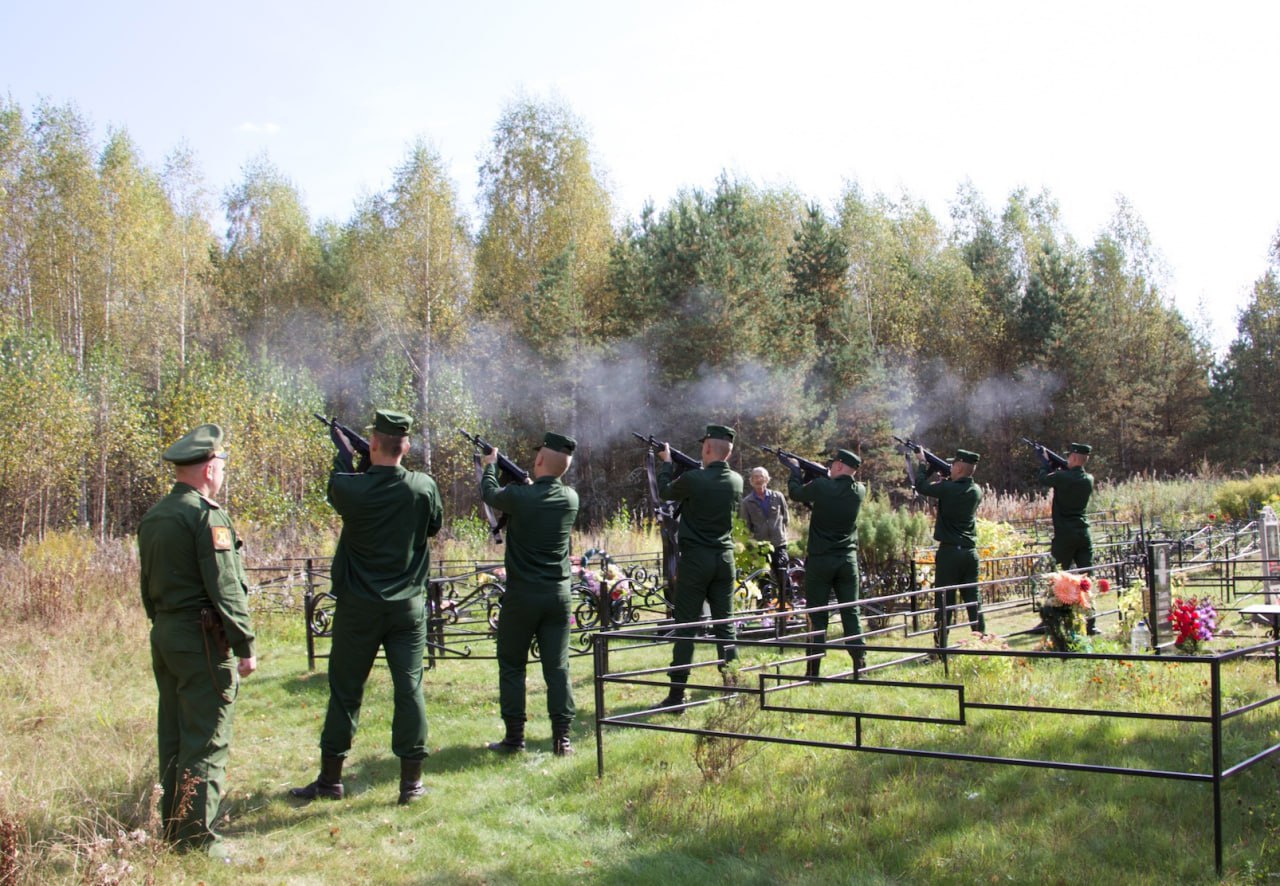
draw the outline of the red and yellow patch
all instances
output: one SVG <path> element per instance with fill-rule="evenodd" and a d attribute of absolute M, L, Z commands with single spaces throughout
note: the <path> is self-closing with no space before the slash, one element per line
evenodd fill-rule
<path fill-rule="evenodd" d="M 212 543 L 215 551 L 228 551 L 233 549 L 233 539 L 230 527 L 224 526 L 214 526 L 212 529 Z"/>

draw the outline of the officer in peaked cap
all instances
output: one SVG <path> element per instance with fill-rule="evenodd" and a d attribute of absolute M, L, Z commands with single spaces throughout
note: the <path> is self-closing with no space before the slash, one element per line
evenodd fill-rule
<path fill-rule="evenodd" d="M 253 634 L 248 611 L 247 584 L 238 538 L 226 512 L 214 499 L 223 484 L 227 455 L 223 448 L 224 432 L 217 424 L 202 424 L 167 447 L 162 457 L 174 465 L 175 482 L 169 493 L 145 514 L 138 529 L 142 602 L 151 624 L 152 665 L 159 696 L 157 723 L 162 819 L 165 836 L 181 848 L 203 848 L 213 855 L 225 855 L 226 850 L 214 828 L 225 792 L 225 778 L 238 680 L 257 669 Z"/>

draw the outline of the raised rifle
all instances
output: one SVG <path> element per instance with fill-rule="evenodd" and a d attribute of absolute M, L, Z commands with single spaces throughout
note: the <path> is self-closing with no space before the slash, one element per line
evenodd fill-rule
<path fill-rule="evenodd" d="M 919 450 L 925 458 L 927 466 L 926 476 L 936 472 L 949 479 L 951 475 L 951 465 L 944 459 L 938 456 L 909 438 L 903 438 L 894 436 L 891 438 L 908 450 L 913 451 Z"/>
<path fill-rule="evenodd" d="M 676 475 L 684 470 L 700 468 L 701 462 L 671 446 L 669 450 L 672 462 L 677 468 Z M 661 450 L 665 446 L 669 446 L 666 442 L 658 440 L 651 435 L 646 436 L 633 431 L 633 436 L 645 442 L 655 452 Z"/>
<path fill-rule="evenodd" d="M 1039 442 L 1028 438 L 1024 436 L 1020 440 L 1035 449 L 1041 456 L 1045 460 L 1051 465 L 1053 470 L 1063 470 L 1068 468 L 1068 460 Z"/>
<path fill-rule="evenodd" d="M 675 582 L 679 559 L 678 536 L 681 502 L 663 500 L 658 491 L 656 453 L 668 444 L 658 440 L 651 435 L 647 436 L 633 432 L 633 436 L 646 443 L 645 467 L 649 493 L 654 516 L 658 524 L 662 550 L 664 593 L 669 614 L 673 611 Z M 674 448 L 669 448 L 675 476 L 687 469 L 701 468 L 700 462 Z"/>
<path fill-rule="evenodd" d="M 369 441 L 351 428 L 332 418 L 326 418 L 318 413 L 313 413 L 314 417 L 329 428 L 331 438 L 338 449 L 340 458 L 347 473 L 366 472 L 371 463 Z M 352 448 L 347 450 L 340 441 L 339 433 L 346 438 Z M 359 464 L 355 463 L 354 456 L 359 456 Z"/>
<path fill-rule="evenodd" d="M 511 483 L 528 484 L 532 482 L 529 474 L 499 451 L 496 461 L 500 486 L 505 486 Z M 499 514 L 487 503 L 481 500 L 481 508 L 489 525 L 491 540 L 496 544 L 502 544 L 502 532 L 510 517 L 505 513 Z M 473 435 L 461 428 L 457 428 L 458 432 L 475 446 L 478 451 L 474 456 L 478 480 L 484 471 L 481 461 L 481 454 L 487 455 L 494 451 L 494 447 L 477 435 Z"/>
<path fill-rule="evenodd" d="M 791 468 L 787 460 L 791 459 L 796 461 L 797 466 L 794 470 L 799 470 L 803 483 L 807 483 L 818 477 L 829 477 L 829 468 L 817 462 L 803 458 L 791 452 L 777 448 L 766 446 L 759 446 L 762 451 L 776 455 L 783 464 Z"/>
<path fill-rule="evenodd" d="M 531 482 L 530 474 L 521 468 L 506 456 L 499 452 L 496 463 L 503 485 L 512 482 L 527 484 Z M 473 435 L 458 427 L 458 432 L 473 444 L 482 454 L 487 455 L 493 451 L 494 447 L 477 435 Z"/>

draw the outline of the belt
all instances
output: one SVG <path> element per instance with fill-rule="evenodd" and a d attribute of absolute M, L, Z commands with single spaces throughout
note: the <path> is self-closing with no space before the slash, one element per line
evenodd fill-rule
<path fill-rule="evenodd" d="M 960 550 L 976 550 L 976 546 L 963 546 L 955 544 L 945 543 L 940 543 L 939 548 L 948 548 Z"/>

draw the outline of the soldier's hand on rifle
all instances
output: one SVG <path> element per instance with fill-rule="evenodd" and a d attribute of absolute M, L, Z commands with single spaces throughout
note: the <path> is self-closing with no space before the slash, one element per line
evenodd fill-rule
<path fill-rule="evenodd" d="M 331 439 L 339 451 L 350 455 L 354 452 L 354 448 L 348 437 L 340 430 L 336 426 L 330 426 Z"/>
<path fill-rule="evenodd" d="M 662 448 L 656 450 L 656 456 L 660 461 L 667 462 L 671 461 L 670 447 L 669 442 L 663 444 Z"/>
<path fill-rule="evenodd" d="M 496 464 L 498 457 L 498 451 L 496 447 L 491 447 L 488 452 L 480 456 L 481 463 L 485 465 L 491 465 Z"/>
<path fill-rule="evenodd" d="M 804 473 L 801 468 L 798 459 L 794 457 L 785 457 L 780 455 L 779 460 L 789 467 L 791 476 L 798 481 L 804 482 Z"/>

